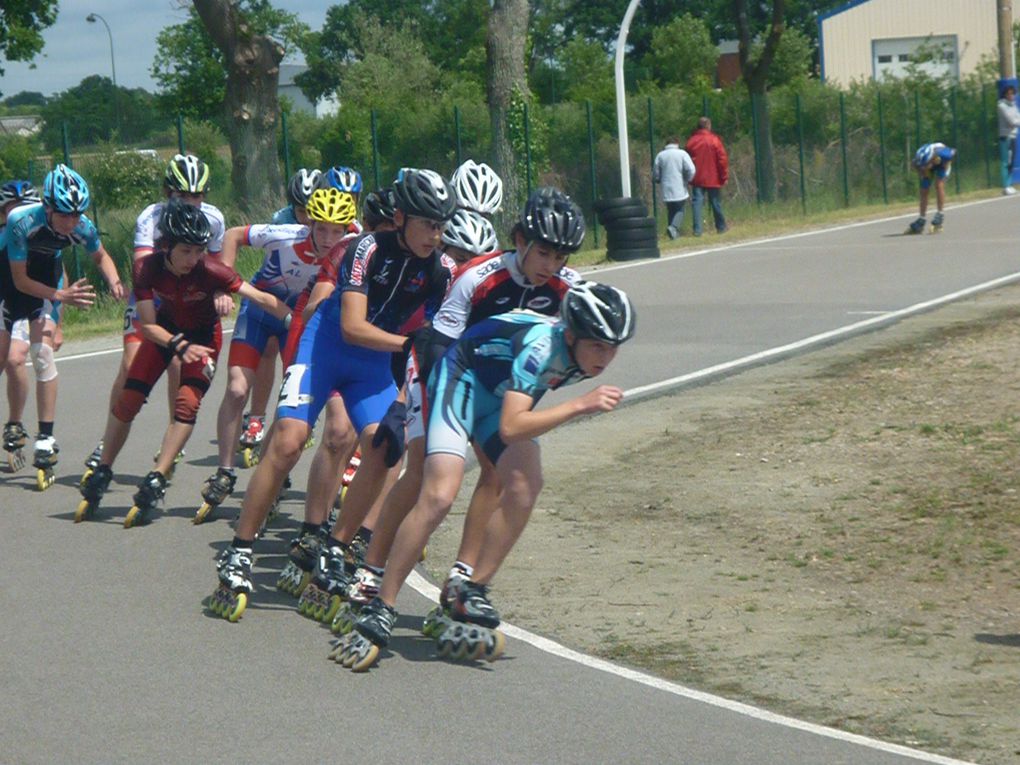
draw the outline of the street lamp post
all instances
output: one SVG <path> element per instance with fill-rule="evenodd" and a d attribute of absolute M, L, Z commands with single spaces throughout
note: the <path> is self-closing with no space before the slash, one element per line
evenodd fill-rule
<path fill-rule="evenodd" d="M 95 23 L 97 20 L 102 22 L 108 34 L 110 46 L 111 64 L 113 91 L 113 102 L 115 113 L 115 127 L 119 133 L 120 126 L 119 99 L 118 99 L 113 40 L 111 30 L 105 19 L 99 14 L 91 13 L 85 18 L 88 23 Z"/>

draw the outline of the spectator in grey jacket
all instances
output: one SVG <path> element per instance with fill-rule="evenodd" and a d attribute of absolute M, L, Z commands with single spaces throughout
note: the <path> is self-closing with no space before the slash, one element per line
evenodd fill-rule
<path fill-rule="evenodd" d="M 1012 195 L 1016 193 L 1011 182 L 1012 172 L 1015 160 L 1013 153 L 1018 130 L 1020 126 L 1020 112 L 1016 104 L 1016 87 L 1008 80 L 1000 83 L 1000 98 L 997 104 L 998 126 L 1000 157 L 1000 168 L 1003 191 L 1004 195 Z"/>
<path fill-rule="evenodd" d="M 689 196 L 688 187 L 695 174 L 695 166 L 689 154 L 681 147 L 679 138 L 670 136 L 664 148 L 655 158 L 653 169 L 653 181 L 661 184 L 662 198 L 667 208 L 667 232 L 670 238 L 674 239 L 679 235 L 683 221 L 685 204 Z"/>

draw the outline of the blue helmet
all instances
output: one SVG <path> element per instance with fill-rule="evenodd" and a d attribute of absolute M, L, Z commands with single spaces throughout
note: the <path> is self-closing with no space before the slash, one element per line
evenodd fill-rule
<path fill-rule="evenodd" d="M 90 205 L 90 195 L 88 187 L 85 181 L 77 172 L 63 164 L 58 164 L 45 177 L 43 189 L 43 202 L 49 207 L 59 212 L 68 214 L 83 213 Z"/>
<path fill-rule="evenodd" d="M 934 155 L 934 145 L 929 143 L 921 146 L 915 154 L 912 162 L 913 166 L 918 168 L 926 166 L 932 159 Z"/>
<path fill-rule="evenodd" d="M 18 204 L 37 202 L 41 201 L 39 194 L 31 182 L 23 180 L 13 180 L 4 183 L 0 188 L 0 208 L 14 202 Z"/>
<path fill-rule="evenodd" d="M 355 194 L 360 193 L 363 185 L 361 175 L 355 170 L 351 168 L 343 166 L 330 167 L 327 171 L 322 173 L 319 183 L 319 188 L 334 188 L 340 191 Z"/>

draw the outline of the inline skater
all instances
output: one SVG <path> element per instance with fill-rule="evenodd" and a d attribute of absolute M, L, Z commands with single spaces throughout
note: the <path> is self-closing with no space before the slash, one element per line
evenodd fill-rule
<path fill-rule="evenodd" d="M 454 171 L 451 181 L 456 193 L 459 207 L 487 216 L 493 215 L 501 209 L 503 196 L 503 186 L 501 178 L 487 163 L 476 163 L 473 159 L 468 159 Z"/>
<path fill-rule="evenodd" d="M 305 226 L 309 225 L 310 219 L 307 213 L 307 204 L 310 196 L 315 189 L 322 174 L 320 170 L 301 168 L 293 174 L 288 182 L 286 193 L 288 205 L 276 211 L 273 216 L 271 222 L 275 225 L 292 225 L 297 224 Z"/>
<path fill-rule="evenodd" d="M 37 470 L 37 488 L 41 491 L 52 485 L 59 448 L 53 435 L 56 407 L 58 374 L 54 357 L 54 328 L 47 326 L 47 320 L 57 302 L 76 307 L 89 307 L 95 299 L 94 289 L 84 278 L 64 287 L 59 286 L 62 269 L 57 269 L 58 253 L 69 245 L 83 245 L 94 261 L 115 299 L 124 299 L 124 290 L 113 261 L 102 245 L 94 224 L 82 214 L 89 206 L 90 196 L 86 181 L 71 168 L 59 163 L 45 178 L 41 203 L 19 206 L 9 213 L 3 236 L 6 255 L 0 268 L 0 296 L 5 332 L 0 333 L 0 358 L 6 363 L 10 347 L 10 332 L 19 319 L 29 320 L 29 352 L 37 378 L 39 427 L 34 449 L 34 465 Z"/>
<path fill-rule="evenodd" d="M 207 251 L 214 256 L 222 251 L 225 226 L 223 214 L 219 209 L 204 200 L 209 187 L 210 170 L 207 164 L 194 155 L 177 154 L 169 161 L 164 174 L 164 200 L 150 205 L 138 215 L 134 233 L 133 262 L 151 253 L 160 245 L 162 213 L 169 199 L 179 199 L 200 209 L 209 221 L 211 234 Z M 112 409 L 121 392 L 129 370 L 143 339 L 135 306 L 136 298 L 132 291 L 124 317 L 123 352 L 119 369 L 110 391 L 109 404 Z M 167 369 L 169 414 L 172 423 L 179 376 L 179 363 L 175 360 Z M 102 447 L 100 442 L 85 462 L 86 470 L 82 480 L 98 465 Z M 217 298 L 216 305 L 221 317 L 233 310 L 233 303 L 230 297 L 221 293 Z"/>
<path fill-rule="evenodd" d="M 393 218 L 398 231 L 363 235 L 350 244 L 342 260 L 338 292 L 319 305 L 303 331 L 296 357 L 285 374 L 270 441 L 246 491 L 235 537 L 218 560 L 219 586 L 212 599 L 211 610 L 233 621 L 241 616 L 253 589 L 251 574 L 252 546 L 257 532 L 283 480 L 300 456 L 302 446 L 332 390 L 338 391 L 360 440 L 362 462 L 343 507 L 356 529 L 376 498 L 388 467 L 396 463 L 402 452 L 403 421 L 379 424 L 396 395 L 389 356 L 412 342 L 396 331 L 422 303 L 438 309 L 452 276 L 452 262 L 436 250 L 443 227 L 455 210 L 453 192 L 446 180 L 431 170 L 404 169 L 393 186 L 398 207 Z M 353 540 L 337 538 L 335 530 L 319 559 L 316 577 L 301 596 L 305 598 L 314 587 L 317 599 L 329 598 L 332 610 L 339 606 L 339 594 L 347 582 L 344 566 L 345 547 Z"/>
<path fill-rule="evenodd" d="M 255 225 L 230 228 L 225 235 L 223 257 L 225 264 L 233 264 L 239 246 L 258 247 L 266 253 L 263 263 L 250 282 L 255 288 L 274 295 L 293 309 L 306 285 L 315 278 L 325 257 L 348 233 L 348 226 L 355 220 L 356 208 L 351 195 L 334 189 L 315 189 L 306 202 L 310 225 Z M 278 347 L 285 347 L 287 331 L 282 321 L 250 301 L 242 301 L 230 346 L 227 385 L 217 417 L 217 437 L 220 467 L 205 483 L 202 493 L 204 502 L 196 515 L 195 522 L 199 523 L 232 492 L 235 484 L 234 457 L 242 412 L 269 338 L 276 338 Z M 254 463 L 249 453 L 246 466 Z"/>
<path fill-rule="evenodd" d="M 951 172 L 951 164 L 956 156 L 956 150 L 938 142 L 923 144 L 916 152 L 912 161 L 912 166 L 919 175 L 920 198 L 919 203 L 919 217 L 907 229 L 906 234 L 919 234 L 924 232 L 925 228 L 930 186 L 935 185 L 937 210 L 932 220 L 930 233 L 939 233 L 943 228 L 945 197 L 945 182 Z"/>
<path fill-rule="evenodd" d="M 520 308 L 555 317 L 566 292 L 580 281 L 579 274 L 565 266 L 570 254 L 581 247 L 585 232 L 583 212 L 561 191 L 549 187 L 536 190 L 526 202 L 511 233 L 515 248 L 492 257 L 474 259 L 459 274 L 428 332 L 417 337 L 408 362 L 407 467 L 385 504 L 362 568 L 348 592 L 349 604 L 334 621 L 335 631 L 344 632 L 353 626 L 352 614 L 370 600 L 380 581 L 392 541 L 403 518 L 408 514 L 420 492 L 425 451 L 423 412 L 427 412 L 424 387 L 435 362 L 470 327 L 484 319 Z M 501 487 L 498 474 L 480 442 L 473 443 L 480 471 L 466 516 L 460 549 L 442 590 L 440 606 L 428 615 L 425 631 L 430 632 L 443 620 L 452 587 L 473 573 L 487 524 L 496 507 Z M 458 228 L 451 223 L 443 237 L 466 239 L 471 235 L 472 228 Z"/>
<path fill-rule="evenodd" d="M 530 312 L 514 312 L 487 319 L 467 330 L 435 367 L 429 381 L 429 400 L 436 403 L 429 412 L 424 480 L 419 498 L 397 533 L 378 595 L 363 608 L 352 633 L 334 642 L 333 659 L 359 672 L 369 668 L 389 639 L 397 616 L 394 606 L 399 589 L 417 561 L 418 552 L 450 509 L 462 482 L 469 439 L 479 442 L 496 469 L 502 485 L 498 506 L 486 530 L 485 540 L 473 575 L 460 584 L 450 604 L 452 623 L 436 638 L 440 654 L 461 658 L 494 660 L 502 653 L 506 638 L 496 629 L 501 619 L 488 598 L 489 583 L 526 526 L 543 482 L 537 437 L 578 416 L 614 410 L 622 398 L 622 389 L 604 384 L 580 396 L 542 410 L 533 409 L 544 392 L 600 375 L 614 360 L 620 345 L 632 337 L 635 327 L 634 309 L 624 292 L 605 284 L 583 283 L 571 288 L 562 301 L 559 320 Z"/>
<path fill-rule="evenodd" d="M 142 338 L 123 389 L 108 416 L 99 466 L 81 485 L 82 500 L 75 515 L 76 523 L 92 516 L 112 479 L 112 465 L 127 440 L 133 422 L 155 383 L 175 357 L 181 361 L 181 383 L 176 394 L 174 420 L 167 427 L 154 468 L 142 480 L 125 521 L 125 528 L 145 522 L 166 491 L 167 475 L 192 432 L 200 404 L 213 379 L 222 338 L 220 318 L 215 305 L 215 295 L 237 293 L 285 321 L 291 310 L 283 301 L 244 282 L 234 270 L 206 253 L 211 234 L 208 219 L 199 208 L 173 198 L 165 204 L 159 225 L 162 236 L 160 248 L 134 262 L 134 286 Z"/>

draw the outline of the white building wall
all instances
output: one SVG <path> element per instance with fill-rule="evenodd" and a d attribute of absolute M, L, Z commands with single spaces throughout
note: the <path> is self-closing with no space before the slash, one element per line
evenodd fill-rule
<path fill-rule="evenodd" d="M 873 41 L 880 40 L 955 36 L 957 49 L 955 53 L 959 76 L 963 78 L 974 70 L 983 54 L 998 56 L 997 0 L 869 0 L 821 21 L 822 66 L 826 82 L 845 85 L 854 80 L 870 80 L 874 75 Z M 1020 19 L 1020 2 L 1015 2 L 1013 9 L 1014 20 Z"/>

